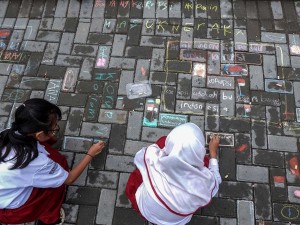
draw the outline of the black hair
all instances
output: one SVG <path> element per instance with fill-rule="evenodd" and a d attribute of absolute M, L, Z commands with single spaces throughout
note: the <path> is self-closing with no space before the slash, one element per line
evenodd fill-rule
<path fill-rule="evenodd" d="M 15 119 L 10 129 L 6 129 L 0 133 L 0 162 L 14 161 L 13 166 L 9 169 L 21 169 L 26 167 L 33 160 L 38 156 L 37 141 L 31 134 L 41 131 L 48 132 L 51 126 L 54 116 L 56 115 L 59 121 L 61 118 L 61 110 L 55 105 L 43 99 L 34 98 L 27 100 L 21 105 L 16 109 L 15 115 Z M 6 159 L 11 151 L 15 153 L 14 157 L 10 159 Z"/>

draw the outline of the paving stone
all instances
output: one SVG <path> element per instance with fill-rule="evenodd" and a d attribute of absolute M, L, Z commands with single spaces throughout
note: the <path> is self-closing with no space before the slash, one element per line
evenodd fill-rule
<path fill-rule="evenodd" d="M 92 78 L 92 72 L 94 65 L 95 61 L 94 58 L 84 58 L 79 75 L 79 79 L 82 80 L 91 80 Z"/>
<path fill-rule="evenodd" d="M 263 150 L 253 149 L 253 163 L 258 165 L 267 166 L 272 166 L 283 167 L 285 166 L 284 157 L 283 153 L 279 152 Z"/>
<path fill-rule="evenodd" d="M 86 43 L 87 39 L 90 26 L 90 23 L 79 23 L 77 29 L 74 41 L 74 43 Z"/>
<path fill-rule="evenodd" d="M 266 122 L 263 120 L 259 121 L 252 121 L 251 127 L 252 141 L 252 147 L 257 148 L 265 149 L 267 148 L 267 144 L 266 127 Z"/>
<path fill-rule="evenodd" d="M 134 82 L 140 82 L 147 81 L 149 76 L 150 66 L 150 60 L 144 59 L 138 59 L 137 62 L 135 71 Z"/>
<path fill-rule="evenodd" d="M 112 124 L 111 135 L 110 141 L 109 144 L 109 153 L 122 154 L 124 149 L 126 133 L 127 126 L 125 125 Z"/>
<path fill-rule="evenodd" d="M 118 185 L 118 190 L 117 194 L 116 207 L 124 207 L 128 208 L 132 205 L 131 204 L 125 192 L 126 187 L 128 179 L 130 175 L 129 173 L 120 173 L 120 177 Z"/>
<path fill-rule="evenodd" d="M 108 188 L 113 189 L 117 188 L 118 178 L 118 173 L 116 172 L 101 171 L 93 170 L 89 170 L 87 176 L 87 185 L 91 187 Z"/>
<path fill-rule="evenodd" d="M 54 63 L 54 58 L 56 57 L 59 45 L 58 43 L 48 43 L 46 48 L 44 54 L 42 61 L 42 64 L 53 65 Z"/>
<path fill-rule="evenodd" d="M 127 130 L 127 135 L 125 136 L 129 139 L 135 140 L 139 140 L 140 138 L 142 126 L 142 123 L 141 123 L 143 115 L 141 112 L 130 112 L 129 114 Z"/>
<path fill-rule="evenodd" d="M 80 3 L 75 0 L 70 0 L 67 13 L 67 17 L 78 17 L 80 8 Z"/>
<path fill-rule="evenodd" d="M 285 203 L 288 199 L 288 195 L 286 182 L 286 174 L 284 169 L 276 168 L 271 168 L 270 170 L 270 174 L 271 180 L 270 178 L 271 194 L 271 198 L 274 203 L 275 200 L 275 202 L 279 201 L 282 202 L 283 200 Z"/>
<path fill-rule="evenodd" d="M 226 181 L 222 181 L 219 191 L 219 196 L 223 198 L 238 199 L 249 200 L 253 200 L 253 191 L 252 184 L 250 183 L 242 182 Z"/>
<path fill-rule="evenodd" d="M 104 138 L 108 138 L 110 133 L 111 127 L 112 126 L 107 124 L 93 123 L 83 122 L 82 124 L 81 133 L 79 133 L 83 136 L 91 137 L 95 137 L 100 138 L 98 137 Z"/>
<path fill-rule="evenodd" d="M 65 17 L 66 15 L 66 13 L 68 9 L 68 3 L 69 3 L 68 1 L 58 0 L 57 3 L 55 12 L 54 17 Z"/>
<path fill-rule="evenodd" d="M 249 132 L 250 128 L 250 120 L 242 118 L 229 117 L 225 117 L 221 116 L 220 119 L 219 124 L 220 122 L 220 131 L 227 132 Z"/>
<path fill-rule="evenodd" d="M 93 206 L 87 206 L 81 205 L 78 212 L 77 224 L 83 224 L 90 225 L 94 224 L 94 223 L 96 216 L 96 212 L 97 208 Z"/>
<path fill-rule="evenodd" d="M 29 41 L 24 41 L 26 42 L 22 42 L 22 44 L 20 48 L 20 50 L 32 52 L 43 52 L 45 48 L 46 44 L 46 42 Z"/>
<path fill-rule="evenodd" d="M 233 218 L 220 218 L 220 225 L 236 225 L 237 224 L 237 220 Z"/>
<path fill-rule="evenodd" d="M 42 60 L 43 54 L 41 53 L 31 53 L 26 68 L 24 72 L 24 75 L 29 76 L 36 76 L 37 73 L 39 69 L 39 66 Z"/>
<path fill-rule="evenodd" d="M 217 104 L 206 103 L 205 114 L 206 115 L 205 120 L 205 130 L 218 131 L 219 129 L 219 119 L 218 121 L 219 115 L 219 105 Z"/>
<path fill-rule="evenodd" d="M 24 40 L 35 40 L 36 36 L 38 32 L 38 29 L 40 24 L 40 20 L 32 19 L 30 19 L 27 26 L 26 31 L 24 35 Z"/>
<path fill-rule="evenodd" d="M 109 64 L 109 67 L 113 68 L 128 69 L 133 69 L 135 65 L 135 59 L 123 58 L 121 58 L 111 57 Z"/>
<path fill-rule="evenodd" d="M 141 216 L 137 214 L 135 210 L 121 207 L 116 207 L 114 210 L 114 217 L 112 225 L 120 225 L 124 224 L 139 225 L 144 224 L 144 221 Z"/>
<path fill-rule="evenodd" d="M 123 56 L 126 42 L 126 35 L 115 35 L 114 38 L 114 42 L 111 55 L 114 56 Z"/>
<path fill-rule="evenodd" d="M 256 219 L 265 220 L 271 220 L 272 218 L 271 202 L 270 193 L 270 189 L 268 185 L 264 184 L 256 184 L 254 188 L 254 193 L 255 199 L 254 204 L 255 202 L 255 217 Z"/>
<path fill-rule="evenodd" d="M 266 167 L 251 166 L 241 165 L 237 165 L 237 180 L 239 181 L 254 182 L 263 183 L 267 183 L 268 181 L 269 174 L 268 172 L 268 168 Z"/>
<path fill-rule="evenodd" d="M 70 113 L 67 124 L 65 132 L 66 135 L 71 135 L 78 136 L 80 131 L 81 121 L 81 120 L 83 116 L 83 109 L 79 108 L 71 108 Z M 62 104 L 62 100 L 63 95 L 61 93 L 59 100 L 59 104 Z"/>
<path fill-rule="evenodd" d="M 18 51 L 19 49 L 23 38 L 24 32 L 23 30 L 14 30 L 10 38 L 10 40 L 7 46 L 7 50 L 14 50 Z"/>
<path fill-rule="evenodd" d="M 81 186 L 85 186 L 86 182 L 86 178 L 88 169 L 87 166 L 80 175 L 72 184 L 72 185 Z M 78 165 L 83 159 L 86 155 L 84 154 L 75 154 L 74 164 L 73 165 L 72 169 L 74 169 L 74 165 Z"/>
<path fill-rule="evenodd" d="M 61 40 L 59 51 L 59 53 L 66 54 L 70 54 L 71 52 L 72 47 L 72 43 L 74 39 L 74 34 L 72 33 L 63 33 Z"/>
<path fill-rule="evenodd" d="M 126 140 L 124 149 L 124 153 L 129 155 L 133 155 L 134 156 L 138 151 L 144 147 L 151 145 L 153 143 L 144 142 L 140 141 Z"/>
<path fill-rule="evenodd" d="M 255 224 L 254 215 L 254 205 L 252 201 L 238 200 L 237 203 L 237 217 L 238 225 L 253 225 Z"/>
<path fill-rule="evenodd" d="M 212 198 L 212 200 L 210 204 L 202 209 L 202 215 L 215 216 L 216 216 L 235 217 L 237 212 L 236 211 L 236 203 L 235 201 L 230 199 Z"/>
<path fill-rule="evenodd" d="M 9 1 L 1 1 L 0 4 L 1 8 L 0 6 L 0 17 L 4 17 L 9 3 Z"/>
<path fill-rule="evenodd" d="M 96 223 L 99 224 L 112 224 L 113 217 L 114 213 L 114 204 L 116 200 L 116 191 L 114 190 L 102 189 L 98 206 L 97 214 L 96 219 Z"/>
<path fill-rule="evenodd" d="M 264 80 L 263 71 L 261 66 L 251 66 L 250 64 L 249 68 L 250 76 L 250 89 L 253 90 L 264 90 Z"/>
<path fill-rule="evenodd" d="M 108 155 L 107 158 L 106 162 L 105 169 L 114 171 L 127 172 L 132 172 L 135 168 L 135 166 L 133 162 L 133 157 L 127 156 L 126 156 Z"/>
<path fill-rule="evenodd" d="M 90 138 L 74 137 L 69 136 L 65 136 L 64 138 L 63 149 L 65 150 L 69 150 L 77 152 L 86 152 L 91 146 L 93 142 L 94 141 Z M 73 111 L 74 113 L 74 110 Z"/>
<path fill-rule="evenodd" d="M 299 209 L 299 205 L 293 204 L 285 205 L 287 204 L 277 203 L 273 203 L 273 213 L 274 221 L 293 222 L 299 223 L 300 220 L 298 216 L 297 216 Z"/>
<path fill-rule="evenodd" d="M 142 132 L 142 136 L 141 140 L 143 141 L 152 142 L 152 143 L 157 141 L 161 136 L 167 136 L 169 134 L 170 130 L 161 128 L 157 128 L 143 127 Z"/>
<path fill-rule="evenodd" d="M 66 203 L 71 204 L 81 204 L 95 206 L 98 204 L 98 198 L 99 200 L 101 190 L 97 188 L 85 187 L 69 186 L 66 198 Z"/>
<path fill-rule="evenodd" d="M 44 99 L 54 104 L 57 104 L 59 96 L 59 94 L 61 86 L 61 80 L 54 79 L 50 79 L 45 93 Z"/>
<path fill-rule="evenodd" d="M 247 36 L 248 41 L 260 41 L 261 37 L 261 34 L 259 24 L 259 22 L 260 21 L 252 19 L 254 20 L 247 20 L 247 30 L 251 30 L 251 32 L 247 32 L 248 38 Z M 270 40 L 265 41 L 268 42 L 270 42 Z"/>
<path fill-rule="evenodd" d="M 63 204 L 63 208 L 65 212 L 66 215 L 65 222 L 76 223 L 79 207 L 78 205 L 73 205 Z"/>
<path fill-rule="evenodd" d="M 268 135 L 269 150 L 270 149 L 280 151 L 297 152 L 297 138 L 293 137 L 280 136 L 272 135 Z"/>
<path fill-rule="evenodd" d="M 78 66 L 78 67 L 80 66 L 82 61 L 82 57 L 78 56 L 74 56 L 60 55 L 60 53 L 57 57 L 55 65 L 62 66 L 74 66 L 74 67 Z"/>

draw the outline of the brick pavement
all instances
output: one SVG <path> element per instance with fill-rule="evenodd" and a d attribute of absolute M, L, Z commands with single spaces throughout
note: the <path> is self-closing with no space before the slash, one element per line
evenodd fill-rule
<path fill-rule="evenodd" d="M 251 225 L 267 225 L 300 224 L 300 200 L 293 195 L 294 190 L 300 189 L 299 155 L 300 117 L 300 41 L 299 33 L 300 1 L 186 0 L 182 1 L 150 0 L 115 1 L 111 0 L 52 0 L 1 0 L 0 5 L 0 130 L 10 126 L 14 110 L 25 100 L 32 97 L 44 98 L 58 105 L 63 111 L 59 141 L 56 145 L 67 158 L 71 167 L 80 160 L 92 143 L 100 139 L 108 142 L 105 152 L 96 157 L 75 183 L 69 187 L 64 207 L 66 214 L 66 224 L 147 225 L 132 209 L 124 193 L 124 188 L 130 172 L 134 169 L 133 156 L 143 146 L 150 144 L 162 135 L 166 135 L 175 126 L 188 121 L 194 122 L 206 132 L 223 133 L 224 143 L 219 152 L 220 170 L 223 181 L 218 195 L 209 206 L 196 212 L 190 224 Z M 150 81 L 152 88 L 152 96 L 130 100 L 126 95 L 126 83 Z M 147 102 L 153 101 L 158 109 L 157 120 L 146 121 Z"/>

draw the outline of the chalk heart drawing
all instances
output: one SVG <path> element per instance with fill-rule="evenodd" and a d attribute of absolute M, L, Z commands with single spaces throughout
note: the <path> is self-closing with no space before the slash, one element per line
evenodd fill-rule
<path fill-rule="evenodd" d="M 281 208 L 281 213 L 282 217 L 284 217 L 286 219 L 290 220 L 294 220 L 298 219 L 300 214 L 299 209 L 297 206 L 291 205 L 284 205 L 282 209 Z"/>
<path fill-rule="evenodd" d="M 300 46 L 295 45 L 291 45 L 293 46 L 290 46 L 290 49 L 291 53 L 295 54 L 299 54 L 300 56 Z"/>

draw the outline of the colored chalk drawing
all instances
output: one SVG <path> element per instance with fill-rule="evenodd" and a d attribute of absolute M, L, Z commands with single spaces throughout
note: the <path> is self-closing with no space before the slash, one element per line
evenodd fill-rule
<path fill-rule="evenodd" d="M 143 126 L 152 127 L 157 127 L 158 123 L 158 111 L 160 103 L 160 99 L 148 99 L 146 100 L 145 111 L 145 115 L 143 119 Z"/>
<path fill-rule="evenodd" d="M 219 146 L 234 146 L 234 134 L 226 133 L 218 133 L 210 132 L 206 132 L 205 134 L 206 140 L 206 144 L 209 144 L 211 135 L 218 135 L 220 139 Z"/>
<path fill-rule="evenodd" d="M 168 127 L 175 127 L 188 122 L 188 117 L 187 115 L 173 114 L 164 113 L 160 113 L 159 116 L 159 126 Z"/>
<path fill-rule="evenodd" d="M 281 210 L 281 214 L 283 218 L 290 220 L 295 220 L 299 218 L 300 212 L 298 206 L 294 205 L 284 205 L 282 209 Z"/>
<path fill-rule="evenodd" d="M 225 75 L 234 76 L 247 76 L 248 74 L 248 70 L 247 65 L 239 64 L 240 65 L 234 64 L 225 64 L 223 67 L 223 72 Z"/>
<path fill-rule="evenodd" d="M 206 77 L 206 64 L 202 63 L 196 63 L 195 65 L 194 63 L 193 71 L 192 75 L 194 76 L 198 76 L 204 78 Z"/>
<path fill-rule="evenodd" d="M 293 92 L 293 83 L 289 81 L 273 79 L 265 79 L 265 91 L 270 92 L 283 93 L 288 94 L 292 94 Z"/>

